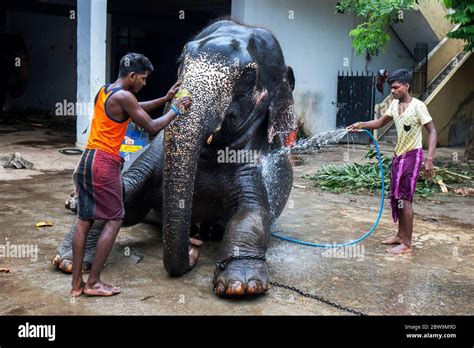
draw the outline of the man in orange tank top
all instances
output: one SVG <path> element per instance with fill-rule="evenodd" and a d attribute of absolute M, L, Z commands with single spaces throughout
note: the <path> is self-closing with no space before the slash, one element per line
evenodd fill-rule
<path fill-rule="evenodd" d="M 152 119 L 147 113 L 172 100 L 179 88 L 180 83 L 175 83 L 164 97 L 139 103 L 134 95 L 145 86 L 147 77 L 154 69 L 150 61 L 143 54 L 129 53 L 120 60 L 119 76 L 115 82 L 101 87 L 94 101 L 94 111 L 87 145 L 73 176 L 78 196 L 78 219 L 73 239 L 73 274 L 71 296 L 79 296 L 83 293 L 93 296 L 109 296 L 121 293 L 121 289 L 100 281 L 100 275 L 122 223 L 124 212 L 122 193 L 122 183 L 120 175 L 123 161 L 119 155 L 119 150 L 130 120 L 142 127 L 151 134 L 156 134 L 162 130 L 179 114 L 181 109 L 187 110 L 193 102 L 189 97 L 178 100 L 168 113 L 157 119 Z M 107 221 L 97 244 L 95 255 L 87 282 L 83 282 L 82 271 L 86 237 L 95 219 Z"/>

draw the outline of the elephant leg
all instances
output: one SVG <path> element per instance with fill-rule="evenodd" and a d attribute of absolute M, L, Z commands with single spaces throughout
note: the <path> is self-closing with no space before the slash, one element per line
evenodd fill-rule
<path fill-rule="evenodd" d="M 213 283 L 214 291 L 218 296 L 231 296 L 254 295 L 261 294 L 268 290 L 269 286 L 269 279 L 268 268 L 265 258 L 269 235 L 269 212 L 267 208 L 250 206 L 240 208 L 228 223 L 225 231 L 217 264 Z"/>
<path fill-rule="evenodd" d="M 124 202 L 125 214 L 123 226 L 132 226 L 142 221 L 152 209 L 161 206 L 161 187 L 163 176 L 163 160 L 164 156 L 163 143 L 163 132 L 161 132 L 137 158 L 133 162 L 122 174 L 124 193 Z"/>
<path fill-rule="evenodd" d="M 149 199 L 147 201 L 148 194 L 144 194 L 142 201 L 138 202 L 132 198 L 127 199 L 126 191 L 124 189 L 124 202 L 125 214 L 123 224 L 123 226 L 131 226 L 143 220 L 150 210 L 151 208 L 151 203 Z M 66 273 L 72 273 L 72 243 L 73 235 L 75 231 L 77 223 L 77 217 L 69 231 L 57 249 L 52 261 L 55 266 Z M 90 270 L 95 253 L 95 247 L 105 225 L 105 221 L 95 220 L 87 236 L 86 242 L 85 253 L 83 264 L 83 270 L 86 272 Z M 77 196 L 75 196 L 70 198 L 70 202 L 75 202 L 75 204 L 71 204 L 68 208 L 74 212 L 77 205 Z"/>
<path fill-rule="evenodd" d="M 72 273 L 72 243 L 73 235 L 76 229 L 77 221 L 77 217 L 74 223 L 57 249 L 52 261 L 53 265 L 54 265 L 65 273 Z M 126 191 L 124 194 L 124 201 L 125 213 L 123 225 L 126 226 L 131 226 L 143 220 L 151 208 L 151 203 L 146 199 L 148 195 L 144 193 L 143 201 L 139 203 L 131 199 L 127 199 Z M 91 267 L 95 254 L 96 245 L 105 225 L 105 221 L 95 220 L 87 236 L 83 266 L 83 271 L 89 271 Z M 130 209 L 130 213 L 128 213 L 128 207 L 134 207 Z M 137 209 L 139 207 L 142 209 Z"/>
<path fill-rule="evenodd" d="M 270 224 L 279 216 L 285 205 L 291 190 L 292 182 L 292 168 L 287 156 L 280 156 L 269 161 L 266 157 L 263 164 L 266 175 L 264 176 L 261 171 L 253 174 L 252 179 L 244 178 L 237 181 L 241 183 L 238 190 L 230 195 L 238 196 L 240 201 L 246 201 L 228 223 L 224 236 L 221 251 L 216 269 L 214 283 L 214 292 L 220 296 L 236 296 L 261 294 L 268 290 L 270 284 L 267 264 L 265 260 L 265 256 L 270 236 Z"/>
<path fill-rule="evenodd" d="M 64 239 L 58 247 L 52 261 L 53 265 L 54 265 L 65 273 L 72 273 L 72 243 L 73 235 L 75 231 L 77 223 L 77 219 L 76 219 L 70 230 L 66 235 Z M 83 270 L 86 272 L 90 270 L 95 254 L 95 248 L 105 223 L 104 221 L 95 220 L 87 236 L 83 266 Z"/>
<path fill-rule="evenodd" d="M 137 201 L 137 196 L 129 198 L 127 197 L 127 193 L 124 189 L 124 200 L 125 214 L 123 224 L 123 226 L 131 226 L 143 220 L 150 210 L 152 206 L 151 199 L 149 198 L 150 194 L 144 193 L 141 201 Z M 73 235 L 76 229 L 77 221 L 77 217 L 74 223 L 57 249 L 52 261 L 55 266 L 66 273 L 72 273 L 72 243 Z M 96 245 L 105 225 L 105 221 L 95 220 L 87 236 L 83 266 L 83 271 L 89 271 L 91 267 L 94 258 Z M 77 199 L 74 196 L 71 200 Z"/>

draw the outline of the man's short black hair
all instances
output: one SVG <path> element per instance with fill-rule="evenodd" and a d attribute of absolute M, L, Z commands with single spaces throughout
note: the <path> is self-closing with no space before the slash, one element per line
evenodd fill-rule
<path fill-rule="evenodd" d="M 142 54 L 136 53 L 132 53 L 130 52 L 121 58 L 119 68 L 119 76 L 124 77 L 131 72 L 140 73 L 145 73 L 146 71 L 153 72 L 154 68 L 150 61 L 147 57 Z"/>
<path fill-rule="evenodd" d="M 398 69 L 390 74 L 387 80 L 387 82 L 390 86 L 393 82 L 397 81 L 401 83 L 407 83 L 411 85 L 412 81 L 411 75 L 409 71 L 406 69 Z"/>

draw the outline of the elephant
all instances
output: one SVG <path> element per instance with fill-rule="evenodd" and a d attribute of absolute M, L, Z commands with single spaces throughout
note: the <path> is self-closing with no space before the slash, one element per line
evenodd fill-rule
<path fill-rule="evenodd" d="M 228 19 L 211 23 L 185 44 L 178 62 L 178 79 L 193 98 L 193 106 L 184 114 L 180 115 L 161 133 L 156 136 L 145 150 L 125 167 L 122 173 L 125 212 L 124 227 L 138 224 L 152 210 L 158 218 L 163 235 L 163 264 L 169 276 L 181 276 L 190 270 L 194 264 L 189 245 L 191 227 L 198 226 L 200 239 L 215 238 L 220 240 L 215 272 L 212 287 L 216 295 L 224 297 L 237 297 L 264 294 L 270 287 L 268 267 L 265 257 L 270 237 L 270 226 L 282 213 L 292 188 L 293 172 L 288 152 L 285 148 L 285 139 L 297 130 L 297 124 L 292 93 L 296 83 L 292 68 L 286 65 L 280 45 L 272 33 L 266 29 L 246 26 Z M 53 262 L 61 269 L 71 271 L 71 244 L 74 225 L 59 247 Z M 104 223 L 96 220 L 88 237 L 83 268 L 87 268 L 93 260 L 94 248 Z"/>

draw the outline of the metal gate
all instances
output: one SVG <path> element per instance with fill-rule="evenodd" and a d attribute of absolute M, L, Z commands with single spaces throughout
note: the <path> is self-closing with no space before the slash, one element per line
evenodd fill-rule
<path fill-rule="evenodd" d="M 337 101 L 336 105 L 338 108 L 336 123 L 336 127 L 345 127 L 359 121 L 368 121 L 373 119 L 374 115 L 375 93 L 375 79 L 372 73 L 368 74 L 360 73 L 356 71 L 356 73 L 342 72 L 338 72 L 337 95 Z M 367 135 L 355 133 L 351 138 L 351 142 L 362 144 L 367 144 L 371 141 Z"/>

